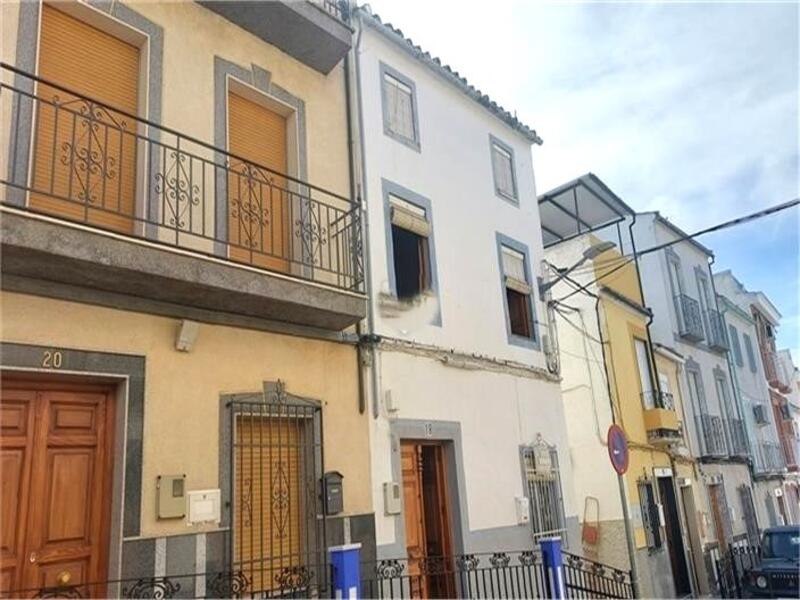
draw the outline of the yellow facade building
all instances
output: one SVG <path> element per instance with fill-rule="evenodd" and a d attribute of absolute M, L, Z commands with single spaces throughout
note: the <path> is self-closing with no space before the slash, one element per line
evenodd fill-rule
<path fill-rule="evenodd" d="M 355 324 L 366 315 L 359 207 L 354 203 L 349 168 L 346 60 L 352 36 L 338 3 L 254 3 L 245 11 L 223 2 L 24 2 L 2 4 L 1 182 L 2 228 L 3 523 L 16 527 L 3 563 L 2 591 L 73 585 L 84 596 L 175 591 L 191 596 L 287 592 L 304 595 L 327 593 L 326 547 L 359 540 L 368 559 L 374 547 L 368 423 L 362 404 Z"/>
<path fill-rule="evenodd" d="M 671 597 L 691 593 L 695 585 L 684 539 L 685 517 L 678 478 L 684 473 L 673 452 L 681 440 L 679 416 L 672 390 L 678 390 L 674 372 L 656 370 L 666 359 L 654 352 L 647 329 L 652 315 L 643 302 L 636 262 L 626 256 L 632 252 L 629 226 L 636 214 L 595 176 L 589 174 L 539 196 L 545 238 L 546 258 L 558 282 L 551 288 L 551 306 L 559 318 L 558 342 L 562 371 L 562 387 L 573 462 L 573 483 L 578 500 L 583 503 L 582 528 L 582 552 L 600 561 L 635 570 L 639 593 L 644 597 Z M 610 462 L 605 434 L 613 423 L 623 429 L 628 440 L 629 462 L 625 475 L 619 479 Z"/>

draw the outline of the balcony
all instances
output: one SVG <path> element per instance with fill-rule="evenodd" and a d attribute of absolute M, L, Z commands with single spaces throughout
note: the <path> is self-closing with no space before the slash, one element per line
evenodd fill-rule
<path fill-rule="evenodd" d="M 347 55 L 352 43 L 352 30 L 347 24 L 347 2 L 331 0 L 275 0 L 254 2 L 249 0 L 198 0 L 202 5 L 310 67 L 326 75 Z"/>
<path fill-rule="evenodd" d="M 9 164 L 3 170 L 2 270 L 7 280 L 52 282 L 156 301 L 163 307 L 183 307 L 341 331 L 366 315 L 360 209 L 344 196 L 248 161 L 189 136 L 114 109 L 4 64 L 1 91 L 12 111 L 0 130 L 10 131 Z M 11 70 L 16 76 L 15 85 L 7 84 Z"/>
<path fill-rule="evenodd" d="M 773 442 L 762 442 L 759 444 L 761 463 L 760 467 L 761 474 L 774 473 L 781 473 L 785 468 L 785 459 L 780 445 Z"/>
<path fill-rule="evenodd" d="M 727 448 L 725 438 L 724 427 L 722 418 L 716 415 L 700 414 L 700 428 L 704 457 L 720 458 L 727 456 Z"/>
<path fill-rule="evenodd" d="M 657 445 L 671 444 L 680 441 L 681 437 L 680 428 L 675 410 L 672 394 L 652 390 L 641 393 L 642 403 L 645 408 L 643 414 L 649 443 Z"/>
<path fill-rule="evenodd" d="M 709 336 L 708 343 L 711 348 L 721 351 L 727 351 L 729 348 L 725 321 L 722 315 L 717 310 L 707 310 L 707 319 L 709 326 Z"/>
<path fill-rule="evenodd" d="M 783 393 L 787 393 L 791 392 L 791 386 L 790 379 L 780 356 L 775 351 L 768 347 L 761 346 L 760 350 L 766 377 L 771 387 L 777 389 Z"/>
<path fill-rule="evenodd" d="M 732 456 L 745 457 L 749 455 L 745 428 L 743 420 L 735 418 L 728 419 L 731 453 Z"/>
<path fill-rule="evenodd" d="M 790 471 L 798 471 L 798 466 L 797 459 L 794 446 L 795 442 L 794 438 L 791 434 L 787 434 L 785 430 L 779 433 L 784 458 L 785 460 L 786 468 Z"/>
<path fill-rule="evenodd" d="M 698 342 L 704 340 L 704 334 L 700 306 L 698 301 L 684 294 L 677 294 L 675 299 L 679 320 L 679 335 L 685 339 L 694 342 Z"/>

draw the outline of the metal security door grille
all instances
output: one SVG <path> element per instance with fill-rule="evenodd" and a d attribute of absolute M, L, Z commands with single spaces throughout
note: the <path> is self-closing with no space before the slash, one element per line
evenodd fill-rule
<path fill-rule="evenodd" d="M 317 595 L 327 584 L 328 571 L 325 559 L 325 526 L 320 486 L 323 463 L 322 445 L 321 408 L 315 405 L 286 403 L 278 393 L 278 402 L 231 402 L 231 470 L 232 532 L 228 554 L 233 573 L 241 573 L 247 580 L 247 593 L 267 596 L 293 594 L 308 596 Z"/>
<path fill-rule="evenodd" d="M 559 535 L 563 538 L 566 530 L 563 509 L 563 499 L 559 471 L 557 450 L 544 444 L 522 448 L 523 467 L 530 505 L 531 521 L 534 539 L 547 536 Z"/>

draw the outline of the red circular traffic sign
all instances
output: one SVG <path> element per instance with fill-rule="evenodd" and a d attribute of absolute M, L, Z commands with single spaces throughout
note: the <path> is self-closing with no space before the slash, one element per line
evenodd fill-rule
<path fill-rule="evenodd" d="M 623 475 L 627 471 L 629 464 L 629 452 L 627 438 L 623 429 L 616 424 L 612 424 L 608 429 L 607 438 L 608 453 L 613 468 L 619 475 Z"/>

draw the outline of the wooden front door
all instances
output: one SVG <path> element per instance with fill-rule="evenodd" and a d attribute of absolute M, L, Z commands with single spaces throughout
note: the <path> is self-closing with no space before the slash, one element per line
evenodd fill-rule
<path fill-rule="evenodd" d="M 724 488 L 722 484 L 715 484 L 708 486 L 712 515 L 717 539 L 722 553 L 727 552 L 730 536 L 731 527 L 728 515 L 728 505 L 725 496 Z"/>
<path fill-rule="evenodd" d="M 452 574 L 452 546 L 446 484 L 444 450 L 441 444 L 404 441 L 401 445 L 401 460 L 404 494 L 404 510 L 408 564 L 408 573 L 410 577 L 410 595 L 415 598 L 443 598 L 454 597 L 455 589 Z"/>
<path fill-rule="evenodd" d="M 2 518 L 0 566 L 2 570 L 1 590 L 53 587 L 106 580 L 113 458 L 112 448 L 113 410 L 111 390 L 102 387 L 4 382 L 0 399 L 2 474 Z M 105 585 L 93 585 L 81 590 L 84 597 L 101 597 L 105 595 Z M 32 592 L 18 595 L 31 596 Z"/>
<path fill-rule="evenodd" d="M 242 570 L 249 580 L 251 592 L 267 592 L 281 587 L 280 578 L 283 570 L 304 563 L 303 533 L 308 529 L 307 513 L 301 491 L 306 469 L 303 454 L 306 427 L 297 419 L 237 415 L 234 462 L 234 536 L 233 551 L 236 568 Z"/>
<path fill-rule="evenodd" d="M 30 206 L 34 209 L 125 233 L 132 233 L 135 214 L 136 143 L 137 127 L 135 120 L 96 102 L 137 115 L 140 49 L 81 21 L 48 4 L 42 4 L 38 76 L 92 99 L 82 98 L 44 84 L 38 84 L 37 95 L 42 99 L 35 104 L 36 128 L 32 168 L 33 176 Z"/>
<path fill-rule="evenodd" d="M 230 92 L 228 96 L 228 139 L 230 153 L 238 157 L 230 159 L 228 178 L 228 230 L 231 259 L 282 272 L 289 272 L 291 226 L 294 197 L 288 191 L 286 178 L 278 175 L 287 173 L 287 122 L 284 116 L 236 93 Z"/>

